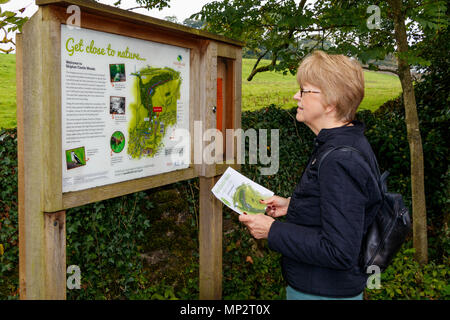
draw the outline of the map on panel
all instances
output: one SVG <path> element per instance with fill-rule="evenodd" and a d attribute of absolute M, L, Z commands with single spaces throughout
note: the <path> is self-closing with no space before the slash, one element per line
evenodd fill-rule
<path fill-rule="evenodd" d="M 181 78 L 180 73 L 170 68 L 158 68 L 146 67 L 132 74 L 135 78 L 134 88 L 135 88 L 135 103 L 130 104 L 131 116 L 128 129 L 129 133 L 128 153 L 132 158 L 153 157 L 163 146 L 162 140 L 166 133 L 168 126 L 174 125 L 177 120 L 177 101 L 180 97 Z"/>

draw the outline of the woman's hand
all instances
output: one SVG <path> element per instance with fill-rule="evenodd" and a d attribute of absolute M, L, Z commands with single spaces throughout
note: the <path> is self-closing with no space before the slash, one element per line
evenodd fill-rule
<path fill-rule="evenodd" d="M 268 238 L 269 231 L 272 224 L 275 220 L 267 215 L 261 214 L 255 214 L 251 215 L 245 214 L 241 214 L 239 217 L 239 221 L 245 224 L 249 230 L 252 236 L 257 239 L 264 239 Z"/>
<path fill-rule="evenodd" d="M 266 213 L 270 216 L 274 218 L 283 216 L 287 214 L 287 210 L 290 202 L 290 196 L 288 199 L 275 195 L 265 200 L 260 200 L 260 203 L 267 204 Z"/>

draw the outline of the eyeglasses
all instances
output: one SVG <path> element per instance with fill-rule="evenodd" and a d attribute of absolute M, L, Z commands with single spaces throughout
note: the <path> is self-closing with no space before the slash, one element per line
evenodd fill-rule
<path fill-rule="evenodd" d="M 305 90 L 301 89 L 299 90 L 300 92 L 300 97 L 302 98 L 303 93 L 322 93 L 318 91 L 309 90 Z"/>

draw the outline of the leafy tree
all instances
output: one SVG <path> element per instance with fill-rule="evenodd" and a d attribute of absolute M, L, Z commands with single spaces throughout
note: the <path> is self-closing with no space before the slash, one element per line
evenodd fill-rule
<path fill-rule="evenodd" d="M 224 0 L 207 3 L 201 10 L 190 18 L 200 18 L 205 21 L 208 31 L 244 41 L 247 49 L 258 57 L 253 69 L 247 79 L 251 81 L 257 73 L 276 70 L 295 74 L 299 61 L 314 49 L 320 49 L 333 53 L 341 53 L 358 58 L 368 69 L 398 73 L 395 69 L 383 69 L 376 64 L 391 53 L 395 52 L 394 23 L 387 15 L 390 11 L 388 1 L 317 0 L 314 5 L 301 1 L 297 4 L 292 0 L 268 0 L 262 2 L 258 0 Z M 445 6 L 443 1 L 409 1 L 405 7 L 408 12 L 406 17 L 413 20 L 408 23 L 408 36 L 419 36 L 417 22 L 421 22 L 424 26 L 436 28 L 445 22 L 442 11 Z M 373 14 L 368 8 L 375 4 L 380 10 L 380 25 L 375 28 L 368 23 Z M 413 64 L 426 62 L 411 52 L 408 62 Z M 261 59 L 268 56 L 271 60 L 269 64 L 261 65 Z"/>
<path fill-rule="evenodd" d="M 442 29 L 441 20 L 443 18 L 447 20 L 445 3 L 437 1 L 423 2 L 405 7 L 401 0 L 388 0 L 391 9 L 389 14 L 394 23 L 395 38 L 397 46 L 398 60 L 398 72 L 403 91 L 403 99 L 405 107 L 405 112 L 407 128 L 407 134 L 410 147 L 411 161 L 411 175 L 413 222 L 413 245 L 416 250 L 415 256 L 419 263 L 424 264 L 428 263 L 427 228 L 427 222 L 424 183 L 424 165 L 422 143 L 417 112 L 416 101 L 410 70 L 410 64 L 416 62 L 429 65 L 429 62 L 418 56 L 409 54 L 410 48 L 408 44 L 408 40 L 406 20 L 408 13 L 420 23 L 419 27 L 425 33 L 429 32 L 428 28 L 438 31 Z"/>
<path fill-rule="evenodd" d="M 178 18 L 174 15 L 172 16 L 166 16 L 165 15 L 164 20 L 174 23 L 179 23 L 178 20 Z"/>
<path fill-rule="evenodd" d="M 187 19 L 183 20 L 183 25 L 194 28 L 198 29 L 202 29 L 204 27 L 205 23 L 203 21 L 189 18 L 185 18 Z"/>
<path fill-rule="evenodd" d="M 206 21 L 206 29 L 211 32 L 221 34 L 231 38 L 242 40 L 246 42 L 246 47 L 255 53 L 258 57 L 252 71 L 247 80 L 251 81 L 258 72 L 277 70 L 289 70 L 294 74 L 299 58 L 307 53 L 308 49 L 300 46 L 298 40 L 309 37 L 305 34 L 314 30 L 314 24 L 317 20 L 312 10 L 305 5 L 307 1 L 303 0 L 297 5 L 293 0 L 283 1 L 270 0 L 262 2 L 258 0 L 226 0 L 222 1 L 216 1 L 206 4 L 199 13 L 190 17 Z M 271 57 L 270 64 L 260 66 L 261 59 L 269 53 Z"/>

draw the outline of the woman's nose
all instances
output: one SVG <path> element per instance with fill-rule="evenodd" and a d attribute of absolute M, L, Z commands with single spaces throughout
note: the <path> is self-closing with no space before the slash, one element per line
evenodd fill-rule
<path fill-rule="evenodd" d="M 300 100 L 301 99 L 300 90 L 293 96 L 294 100 Z"/>

